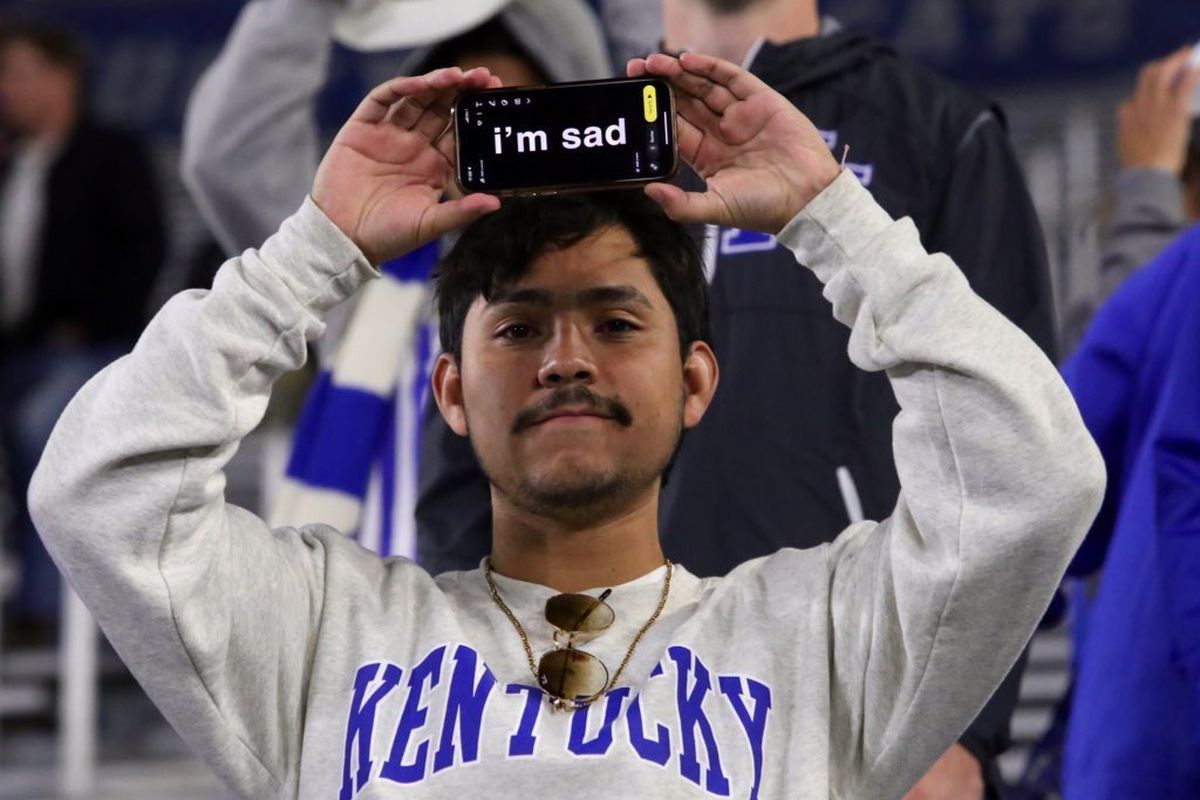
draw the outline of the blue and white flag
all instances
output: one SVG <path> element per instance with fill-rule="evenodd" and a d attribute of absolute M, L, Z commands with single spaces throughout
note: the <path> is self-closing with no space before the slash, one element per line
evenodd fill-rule
<path fill-rule="evenodd" d="M 430 278 L 439 253 L 436 241 L 382 267 L 383 277 L 365 287 L 328 369 L 322 370 L 311 389 L 295 431 L 290 459 L 269 516 L 272 527 L 326 522 L 383 556 L 416 556 L 415 511 L 422 411 L 430 400 L 430 375 L 439 347 L 431 309 Z"/>

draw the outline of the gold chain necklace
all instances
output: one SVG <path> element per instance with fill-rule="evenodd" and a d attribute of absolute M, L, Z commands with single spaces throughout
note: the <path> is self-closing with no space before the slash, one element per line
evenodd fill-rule
<path fill-rule="evenodd" d="M 616 672 L 605 687 L 591 696 L 579 701 L 572 701 L 575 709 L 586 706 L 608 693 L 616 684 L 632 657 L 643 636 L 657 620 L 664 609 L 668 598 L 673 570 L 672 562 L 665 560 L 666 571 L 663 590 L 658 604 L 652 615 L 635 636 Z M 498 589 L 492 577 L 492 565 L 490 557 L 486 561 L 484 576 L 492 598 L 514 626 L 522 642 L 532 675 L 536 684 L 541 686 L 536 665 L 528 636 L 516 616 L 499 595 Z M 556 698 L 550 701 L 553 707 L 558 708 L 565 702 Z"/>

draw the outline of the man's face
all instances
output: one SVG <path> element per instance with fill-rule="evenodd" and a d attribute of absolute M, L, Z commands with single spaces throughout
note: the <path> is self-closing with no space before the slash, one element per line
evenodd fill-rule
<path fill-rule="evenodd" d="M 698 423 L 716 386 L 716 365 L 708 346 L 695 342 L 682 363 L 674 314 L 626 229 L 612 226 L 596 232 L 570 248 L 544 252 L 519 282 L 497 293 L 489 303 L 479 296 L 467 314 L 463 335 L 461 372 L 444 355 L 434 376 L 439 405 L 455 432 L 468 435 L 493 488 L 520 509 L 547 516 L 585 522 L 622 510 L 654 490 L 684 428 Z"/>
<path fill-rule="evenodd" d="M 6 124 L 21 134 L 35 134 L 48 117 L 60 111 L 65 104 L 75 104 L 79 80 L 71 70 L 52 62 L 37 48 L 31 44 L 18 40 L 0 47 L 0 116 Z"/>

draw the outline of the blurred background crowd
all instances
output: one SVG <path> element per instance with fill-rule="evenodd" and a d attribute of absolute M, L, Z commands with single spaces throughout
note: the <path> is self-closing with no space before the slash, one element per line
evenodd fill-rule
<path fill-rule="evenodd" d="M 487 65 L 511 85 L 615 76 L 629 57 L 664 48 L 696 47 L 748 65 L 808 114 L 890 213 L 912 215 L 929 250 L 945 250 L 959 263 L 977 291 L 1016 322 L 1059 364 L 1099 444 L 1111 475 L 1104 508 L 1025 658 L 954 750 L 910 798 L 1200 798 L 1200 8 L 1167 0 L 12 0 L 0 3 L 0 798 L 79 797 L 222 798 L 220 786 L 193 760 L 65 589 L 29 522 L 22 496 L 57 414 L 89 377 L 133 346 L 144 324 L 172 293 L 207 287 L 225 257 L 262 242 L 304 200 L 321 148 L 368 88 L 394 75 L 443 65 Z M 434 425 L 424 389 L 437 342 L 429 317 L 427 283 L 437 246 L 385 266 L 385 278 L 338 312 L 308 367 L 280 383 L 261 429 L 252 434 L 228 469 L 228 499 L 281 524 L 324 520 L 382 554 L 414 557 L 431 570 L 472 568 L 487 549 L 486 487 L 470 469 L 470 450 Z M 841 425 L 862 441 L 861 452 L 830 459 L 759 446 L 743 403 L 714 408 L 734 430 L 746 425 L 744 443 L 692 436 L 665 504 L 664 539 L 670 556 L 700 575 L 717 573 L 781 545 L 827 541 L 850 521 L 887 513 L 898 489 L 886 442 L 894 407 L 881 376 L 832 375 L 812 398 L 781 381 L 797 423 L 783 427 L 804 448 L 835 451 L 843 440 Z M 714 335 L 722 358 L 740 359 L 752 385 L 777 354 L 760 338 L 753 353 L 721 352 L 749 307 L 738 306 L 739 280 L 774 286 L 771 237 L 739 230 L 697 230 L 714 289 Z M 724 482 L 711 466 L 733 446 L 757 461 L 720 496 L 703 487 Z M 704 519 L 724 513 L 746 521 L 746 542 L 711 540 Z M 800 539 L 779 539 L 780 520 L 796 520 L 813 531 Z M 791 488 L 819 471 L 811 500 Z M 808 351 L 836 346 L 834 338 L 807 340 Z M 796 484 L 762 476 L 798 472 Z"/>

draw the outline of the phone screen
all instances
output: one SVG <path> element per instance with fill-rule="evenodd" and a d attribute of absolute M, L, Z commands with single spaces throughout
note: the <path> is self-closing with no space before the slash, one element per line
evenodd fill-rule
<path fill-rule="evenodd" d="M 510 193 L 591 188 L 615 184 L 638 184 L 667 179 L 676 171 L 677 162 L 672 95 L 667 83 L 654 79 L 634 79 L 565 84 L 533 88 L 508 88 L 464 93 L 458 100 L 455 110 L 458 180 L 463 189 L 473 192 Z"/>

